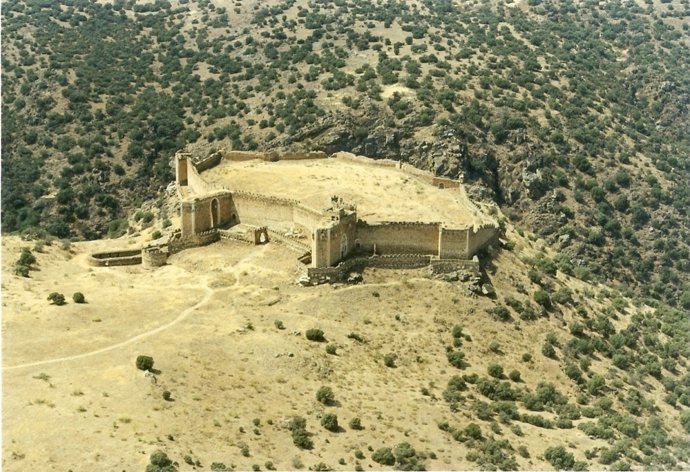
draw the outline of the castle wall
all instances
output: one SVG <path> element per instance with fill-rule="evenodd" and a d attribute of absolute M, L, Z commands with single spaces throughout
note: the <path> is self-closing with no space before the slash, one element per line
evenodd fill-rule
<path fill-rule="evenodd" d="M 207 245 L 220 240 L 220 234 L 218 230 L 214 229 L 200 233 L 185 237 L 169 240 L 168 245 L 169 254 L 175 254 L 185 249 Z"/>
<path fill-rule="evenodd" d="M 89 264 L 93 266 L 102 266 L 106 267 L 115 266 L 136 265 L 142 263 L 141 248 L 136 249 L 131 249 L 115 251 L 94 253 L 88 259 Z"/>
<path fill-rule="evenodd" d="M 245 192 L 233 192 L 233 198 L 239 222 L 258 226 L 273 225 L 284 223 L 292 223 L 293 219 L 293 208 L 297 202 L 292 200 L 284 199 Z"/>
<path fill-rule="evenodd" d="M 186 186 L 188 181 L 188 162 L 191 158 L 191 155 L 184 153 L 177 153 L 175 161 L 176 169 L 176 181 L 179 186 Z"/>
<path fill-rule="evenodd" d="M 236 208 L 233 201 L 232 194 L 221 191 L 191 200 L 183 201 L 181 207 L 182 235 L 185 237 L 215 228 L 231 225 L 238 221 Z M 213 206 L 215 201 L 218 206 Z"/>
<path fill-rule="evenodd" d="M 221 161 L 223 156 L 220 152 L 216 152 L 207 157 L 202 160 L 199 160 L 194 163 L 194 165 L 198 173 L 200 173 L 204 171 L 219 165 Z"/>
<path fill-rule="evenodd" d="M 206 193 L 208 190 L 208 186 L 201 176 L 192 162 L 188 158 L 187 163 L 187 184 L 189 188 L 193 193 L 200 194 Z"/>
<path fill-rule="evenodd" d="M 442 259 L 466 259 L 468 256 L 467 249 L 469 229 L 449 229 L 441 227 L 439 234 L 439 257 Z"/>
<path fill-rule="evenodd" d="M 303 234 L 307 235 L 310 242 L 313 240 L 313 229 L 324 223 L 324 215 L 323 213 L 300 204 L 293 207 L 293 220 L 295 227 L 301 230 Z"/>
<path fill-rule="evenodd" d="M 312 255 L 313 267 L 327 267 L 335 265 L 350 254 L 355 248 L 355 243 L 357 236 L 356 214 L 342 215 L 338 221 L 333 221 L 326 227 L 317 228 L 314 233 L 314 238 L 312 246 Z"/>
<path fill-rule="evenodd" d="M 437 255 L 439 243 L 439 223 L 387 223 L 371 225 L 361 221 L 357 225 L 357 241 L 361 250 L 372 253 L 376 244 L 376 254 L 424 254 Z"/>
<path fill-rule="evenodd" d="M 491 225 L 484 225 L 477 228 L 472 228 L 469 230 L 467 250 L 467 257 L 470 258 L 480 249 L 494 240 L 498 237 L 498 229 Z"/>

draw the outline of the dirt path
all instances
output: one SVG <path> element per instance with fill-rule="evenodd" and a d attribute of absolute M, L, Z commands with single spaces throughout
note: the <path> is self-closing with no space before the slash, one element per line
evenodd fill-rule
<path fill-rule="evenodd" d="M 80 354 L 75 355 L 32 362 L 11 366 L 4 366 L 2 370 L 6 371 L 70 361 L 81 359 L 97 355 L 117 349 L 131 344 L 159 333 L 179 323 L 185 319 L 193 312 L 202 306 L 206 304 L 219 289 L 211 288 L 207 282 L 203 287 L 206 291 L 205 296 L 198 302 L 192 306 L 184 310 L 173 320 L 158 327 L 125 340 L 99 349 Z M 267 246 L 262 246 L 259 251 L 255 251 L 243 258 L 231 267 L 231 272 L 235 275 L 236 280 L 233 286 L 228 288 L 235 288 L 239 286 L 240 280 L 240 267 L 247 264 L 254 258 L 264 254 Z"/>

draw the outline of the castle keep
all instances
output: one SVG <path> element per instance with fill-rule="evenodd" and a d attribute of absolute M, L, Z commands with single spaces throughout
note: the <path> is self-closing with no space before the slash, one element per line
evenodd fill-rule
<path fill-rule="evenodd" d="M 345 279 L 350 271 L 368 266 L 406 268 L 430 266 L 437 272 L 477 266 L 472 256 L 497 236 L 497 223 L 478 210 L 466 196 L 461 181 L 438 177 L 397 161 L 369 159 L 342 152 L 327 157 L 324 153 L 272 153 L 227 151 L 215 153 L 203 159 L 194 158 L 188 153 L 178 152 L 175 159 L 177 192 L 180 199 L 180 228 L 173 233 L 167 243 L 167 253 L 171 254 L 186 248 L 208 244 L 221 239 L 232 239 L 254 244 L 275 240 L 298 252 L 297 260 L 303 283 L 318 283 Z M 162 247 L 148 247 L 138 254 L 127 254 L 132 263 L 142 262 L 151 268 L 163 264 L 166 253 Z M 360 183 L 360 187 L 346 199 L 333 194 L 340 189 L 338 183 L 347 179 L 373 178 L 373 184 Z M 111 265 L 118 263 L 114 254 L 110 258 L 93 255 L 95 265 Z M 395 194 L 397 187 L 405 185 L 416 190 L 416 194 Z M 443 208 L 458 206 L 449 213 Z"/>

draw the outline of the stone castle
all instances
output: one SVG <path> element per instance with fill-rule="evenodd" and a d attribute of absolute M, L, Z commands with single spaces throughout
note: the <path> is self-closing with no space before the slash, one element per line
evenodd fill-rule
<path fill-rule="evenodd" d="M 180 228 L 173 233 L 166 244 L 137 250 L 95 254 L 91 258 L 93 265 L 118 265 L 142 263 L 146 268 L 163 265 L 168 255 L 187 248 L 209 244 L 222 239 L 232 239 L 254 244 L 277 241 L 298 252 L 297 263 L 303 284 L 314 284 L 345 279 L 351 271 L 369 267 L 412 268 L 430 266 L 432 270 L 441 272 L 460 269 L 477 269 L 473 255 L 497 237 L 498 224 L 485 216 L 471 224 L 457 224 L 452 221 L 427 222 L 405 221 L 367 221 L 358 217 L 357 207 L 334 195 L 325 202 L 322 208 L 314 208 L 299 200 L 252 192 L 239 188 L 226 187 L 209 181 L 204 175 L 217 166 L 249 161 L 267 162 L 335 159 L 363 166 L 387 167 L 396 172 L 402 172 L 419 181 L 447 192 L 461 192 L 461 181 L 438 177 L 397 161 L 368 159 L 347 153 L 337 153 L 329 157 L 323 153 L 275 153 L 227 151 L 215 153 L 203 159 L 193 158 L 191 154 L 179 152 L 175 156 L 177 193 L 180 199 Z"/>

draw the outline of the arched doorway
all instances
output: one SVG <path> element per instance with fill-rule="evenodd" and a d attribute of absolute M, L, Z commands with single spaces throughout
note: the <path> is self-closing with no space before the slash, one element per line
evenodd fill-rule
<path fill-rule="evenodd" d="M 211 228 L 217 228 L 219 224 L 220 219 L 219 204 L 218 199 L 214 198 L 211 202 Z"/>

